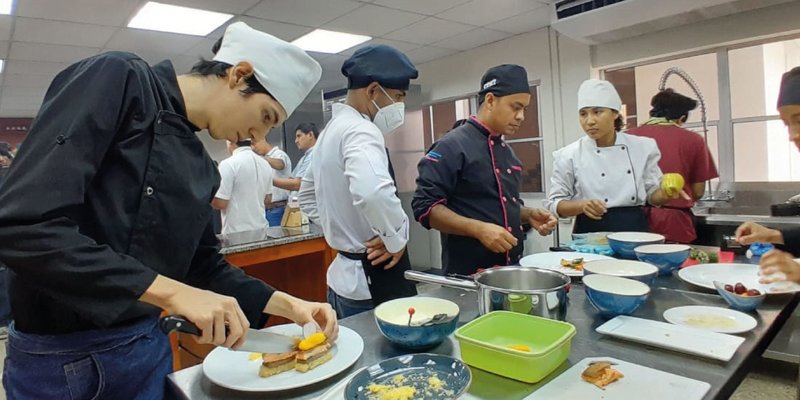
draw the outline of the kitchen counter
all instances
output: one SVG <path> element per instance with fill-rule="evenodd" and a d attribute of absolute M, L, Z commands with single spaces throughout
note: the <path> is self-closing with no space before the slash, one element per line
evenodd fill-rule
<path fill-rule="evenodd" d="M 699 224 L 711 225 L 738 226 L 745 222 L 755 222 L 773 228 L 782 228 L 796 226 L 800 225 L 800 216 L 786 217 L 776 217 L 768 215 L 742 215 L 730 214 L 710 213 L 704 208 L 696 208 L 692 210 Z"/>
<path fill-rule="evenodd" d="M 605 322 L 587 301 L 582 285 L 574 284 L 569 294 L 567 321 L 575 325 L 577 329 L 569 359 L 542 382 L 532 385 L 512 380 L 474 368 L 472 385 L 463 399 L 522 399 L 586 356 L 607 356 L 707 382 L 712 386 L 705 399 L 727 399 L 733 393 L 756 360 L 782 327 L 796 306 L 798 298 L 790 295 L 773 297 L 759 309 L 756 318 L 759 324 L 754 330 L 743 335 L 745 340 L 732 360 L 725 363 L 611 338 L 597 333 L 593 330 Z M 363 354 L 353 367 L 328 380 L 296 390 L 268 393 L 269 399 L 315 399 L 358 368 L 371 365 L 381 360 L 410 353 L 391 344 L 382 337 L 376 326 L 372 311 L 339 321 L 342 325 L 351 328 L 363 337 L 365 346 Z M 632 316 L 661 321 L 664 310 L 678 306 L 691 305 L 728 306 L 717 294 L 700 293 L 680 288 L 663 288 L 661 284 L 676 284 L 671 276 L 660 280 L 654 287 L 648 301 L 635 312 Z M 245 393 L 224 389 L 213 384 L 204 377 L 200 365 L 171 374 L 167 380 L 179 398 L 189 400 L 226 399 L 231 400 L 265 398 L 264 393 Z M 424 295 L 449 299 L 457 303 L 461 310 L 460 326 L 478 316 L 476 293 L 441 287 Z M 443 343 L 428 352 L 458 356 L 459 352 L 455 338 L 451 337 Z"/>
<path fill-rule="evenodd" d="M 322 228 L 314 224 L 309 224 L 294 228 L 270 227 L 262 230 L 239 232 L 229 234 L 217 235 L 222 246 L 220 253 L 225 255 L 249 251 L 299 242 L 323 237 Z"/>
<path fill-rule="evenodd" d="M 297 297 L 312 301 L 325 302 L 327 298 L 327 286 L 326 279 L 327 269 L 335 256 L 335 252 L 327 245 L 320 227 L 313 224 L 295 228 L 270 227 L 265 229 L 218 236 L 222 246 L 221 253 L 230 264 L 240 268 L 249 275 L 263 281 L 277 289 Z M 199 345 L 182 333 L 171 337 L 176 370 L 199 364 L 214 347 L 209 345 Z M 290 321 L 277 317 L 269 319 L 269 324 L 282 324 Z"/>

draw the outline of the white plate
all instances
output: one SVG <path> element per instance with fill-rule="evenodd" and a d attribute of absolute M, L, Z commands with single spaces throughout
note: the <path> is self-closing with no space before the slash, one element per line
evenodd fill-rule
<path fill-rule="evenodd" d="M 344 326 L 340 326 L 338 338 L 330 350 L 333 354 L 332 360 L 304 373 L 293 370 L 265 378 L 259 376 L 260 367 L 262 363 L 260 358 L 250 361 L 249 357 L 251 353 L 236 351 L 220 347 L 213 350 L 205 359 L 203 363 L 203 372 L 209 380 L 220 386 L 236 390 L 252 392 L 267 392 L 285 390 L 302 387 L 331 377 L 346 369 L 356 362 L 362 353 L 364 345 L 363 340 L 359 334 Z M 267 328 L 264 330 L 293 336 L 302 336 L 302 328 L 295 324 L 286 324 Z"/>
<path fill-rule="evenodd" d="M 570 260 L 578 258 L 583 258 L 585 262 L 600 260 L 606 260 L 613 259 L 612 257 L 591 253 L 569 252 L 544 252 L 526 256 L 519 260 L 520 265 L 526 267 L 535 267 L 557 271 L 569 276 L 583 276 L 583 271 L 578 271 L 574 269 L 561 266 L 560 263 L 562 259 L 566 259 Z"/>
<path fill-rule="evenodd" d="M 740 282 L 749 289 L 754 288 L 759 290 L 763 293 L 770 294 L 774 294 L 791 293 L 800 291 L 800 285 L 790 282 L 777 282 L 772 284 L 766 285 L 759 283 L 758 265 L 750 264 L 735 264 L 718 263 L 714 264 L 701 264 L 684 268 L 680 270 L 678 274 L 681 279 L 692 284 L 714 290 L 713 281 L 716 280 L 728 284 L 733 284 Z"/>
<path fill-rule="evenodd" d="M 726 308 L 703 306 L 685 306 L 681 307 L 676 307 L 666 310 L 663 314 L 664 319 L 673 324 L 722 333 L 742 333 L 747 332 L 753 329 L 757 326 L 757 322 L 753 317 L 741 312 Z"/>
<path fill-rule="evenodd" d="M 595 329 L 599 333 L 652 346 L 719 360 L 728 362 L 733 357 L 740 345 L 744 342 L 744 338 L 727 334 L 706 331 L 673 324 L 626 316 L 617 316 Z"/>
<path fill-rule="evenodd" d="M 701 400 L 710 389 L 710 384 L 700 381 L 608 357 L 594 357 L 583 359 L 523 400 L 600 400 L 604 399 L 623 400 L 639 400 L 643 398 L 645 393 L 648 400 Z M 616 382 L 610 384 L 603 390 L 590 383 L 586 382 L 581 378 L 581 373 L 594 361 L 608 361 L 614 363 L 613 368 L 621 372 L 625 376 Z"/>

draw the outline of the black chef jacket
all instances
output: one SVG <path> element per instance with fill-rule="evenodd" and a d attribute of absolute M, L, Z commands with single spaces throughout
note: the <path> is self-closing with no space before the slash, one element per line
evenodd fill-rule
<path fill-rule="evenodd" d="M 158 274 L 236 298 L 253 326 L 264 323 L 262 311 L 274 290 L 229 265 L 219 253 L 218 242 L 212 228 L 210 203 L 220 182 L 218 172 L 195 132 L 199 129 L 188 121 L 176 74 L 169 60 L 151 67 L 145 61 L 130 53 L 110 52 L 82 60 L 59 73 L 49 87 L 40 110 L 0 191 L 0 261 L 12 269 L 10 296 L 16 329 L 26 333 L 53 334 L 124 325 L 160 312 L 157 308 L 137 301 Z"/>
<path fill-rule="evenodd" d="M 415 218 L 426 228 L 430 230 L 429 213 L 435 205 L 444 204 L 452 211 L 462 216 L 506 227 L 518 240 L 517 246 L 507 253 L 494 253 L 487 249 L 476 238 L 442 233 L 442 262 L 445 273 L 471 274 L 480 268 L 509 265 L 518 262 L 522 254 L 524 235 L 520 220 L 522 201 L 519 197 L 522 165 L 509 145 L 498 136 L 492 136 L 488 130 L 473 118 L 467 123 L 449 132 L 438 142 L 434 143 L 418 165 L 417 187 L 412 203 Z"/>

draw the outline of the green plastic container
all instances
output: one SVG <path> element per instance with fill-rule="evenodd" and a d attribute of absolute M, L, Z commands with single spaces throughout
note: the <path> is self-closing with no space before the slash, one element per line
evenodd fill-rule
<path fill-rule="evenodd" d="M 484 315 L 459 328 L 455 333 L 460 346 L 462 360 L 471 366 L 513 379 L 528 383 L 536 383 L 551 373 L 568 358 L 571 348 L 571 341 L 576 333 L 576 328 L 569 323 L 508 311 L 495 311 Z M 528 346 L 530 351 L 515 350 L 510 347 L 516 345 Z"/>

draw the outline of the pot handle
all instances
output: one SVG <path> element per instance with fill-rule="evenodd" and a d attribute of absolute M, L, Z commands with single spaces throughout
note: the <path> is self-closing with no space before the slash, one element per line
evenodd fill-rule
<path fill-rule="evenodd" d="M 473 281 L 465 279 L 460 279 L 415 271 L 411 270 L 407 270 L 403 273 L 407 280 L 415 281 L 432 284 L 436 284 L 449 287 L 468 290 L 478 290 L 478 285 Z"/>

